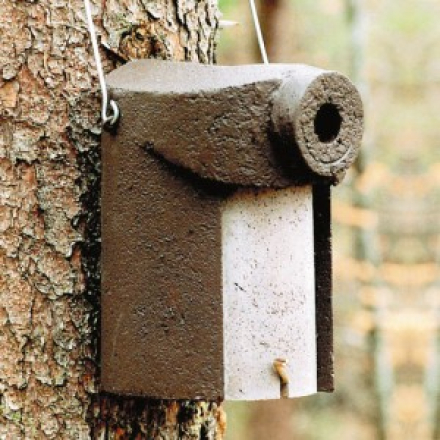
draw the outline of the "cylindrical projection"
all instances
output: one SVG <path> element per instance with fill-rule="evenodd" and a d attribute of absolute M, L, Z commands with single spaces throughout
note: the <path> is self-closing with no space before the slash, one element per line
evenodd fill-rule
<path fill-rule="evenodd" d="M 299 69 L 296 75 L 292 77 L 282 85 L 275 95 L 272 116 L 275 131 L 284 139 L 293 139 L 302 157 L 312 171 L 321 176 L 331 177 L 345 171 L 356 159 L 363 131 L 363 126 L 362 122 L 363 114 L 362 102 L 352 83 L 340 73 L 315 70 L 304 66 L 304 69 Z"/>

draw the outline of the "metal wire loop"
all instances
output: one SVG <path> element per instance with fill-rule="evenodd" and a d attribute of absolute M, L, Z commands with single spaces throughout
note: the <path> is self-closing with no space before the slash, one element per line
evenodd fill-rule
<path fill-rule="evenodd" d="M 115 124 L 119 118 L 120 114 L 119 107 L 115 101 L 110 99 L 109 103 L 111 107 L 113 114 L 109 116 L 110 115 L 102 114 L 102 118 L 103 126 L 107 124 L 111 126 Z M 104 108 L 104 103 L 103 105 L 103 112 L 107 110 L 108 109 Z"/>
<path fill-rule="evenodd" d="M 96 34 L 91 12 L 91 6 L 89 0 L 84 0 L 87 22 L 92 44 L 93 52 L 97 70 L 102 96 L 102 114 L 101 116 L 103 125 L 114 125 L 117 121 L 120 114 L 118 104 L 113 100 L 109 100 L 101 61 L 98 46 Z M 111 108 L 109 113 L 109 104 Z"/>
<path fill-rule="evenodd" d="M 262 59 L 264 64 L 269 64 L 269 62 L 265 46 L 264 40 L 262 34 L 259 20 L 255 4 L 255 0 L 249 0 L 249 2 L 251 10 L 255 28 Z"/>

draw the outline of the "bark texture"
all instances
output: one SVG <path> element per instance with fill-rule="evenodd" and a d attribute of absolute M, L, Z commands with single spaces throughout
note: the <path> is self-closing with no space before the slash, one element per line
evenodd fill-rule
<path fill-rule="evenodd" d="M 224 416 L 215 403 L 161 402 L 99 396 L 99 262 L 100 244 L 99 211 L 100 161 L 99 139 L 100 133 L 98 84 L 82 1 L 39 0 L 29 1 L 0 0 L 0 439 L 86 439 L 90 438 L 207 439 L 215 438 L 216 420 Z M 215 0 L 104 0 L 94 5 L 95 22 L 101 37 L 104 66 L 108 72 L 124 60 L 146 57 L 213 63 L 218 14 Z"/>

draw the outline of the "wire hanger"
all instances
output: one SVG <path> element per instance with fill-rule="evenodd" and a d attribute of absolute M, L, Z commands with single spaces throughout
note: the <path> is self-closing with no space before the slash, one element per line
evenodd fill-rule
<path fill-rule="evenodd" d="M 264 64 L 269 64 L 269 62 L 262 33 L 259 20 L 258 15 L 255 4 L 255 0 L 249 0 L 249 2 L 251 10 L 255 28 L 262 59 Z"/>
<path fill-rule="evenodd" d="M 96 34 L 91 12 L 91 8 L 89 0 L 84 0 L 85 7 L 88 26 L 92 44 L 94 57 L 101 89 L 102 97 L 102 124 L 111 126 L 115 124 L 119 118 L 119 108 L 117 104 L 114 100 L 109 100 L 106 83 L 99 52 Z M 109 112 L 109 104 L 111 108 Z"/>

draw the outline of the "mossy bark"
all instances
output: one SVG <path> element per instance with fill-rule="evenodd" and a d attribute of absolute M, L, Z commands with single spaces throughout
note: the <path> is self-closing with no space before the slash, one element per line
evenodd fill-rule
<path fill-rule="evenodd" d="M 38 0 L 30 1 L 0 0 L 0 353 L 0 439 L 85 439 L 89 438 L 214 439 L 221 411 L 216 403 L 160 402 L 137 399 L 113 398 L 99 394 L 99 350 L 100 158 L 100 108 L 98 84 L 82 0 Z M 102 59 L 107 72 L 129 59 L 151 57 L 213 63 L 218 16 L 216 0 L 103 0 L 93 4 L 93 14 L 100 39 Z"/>

